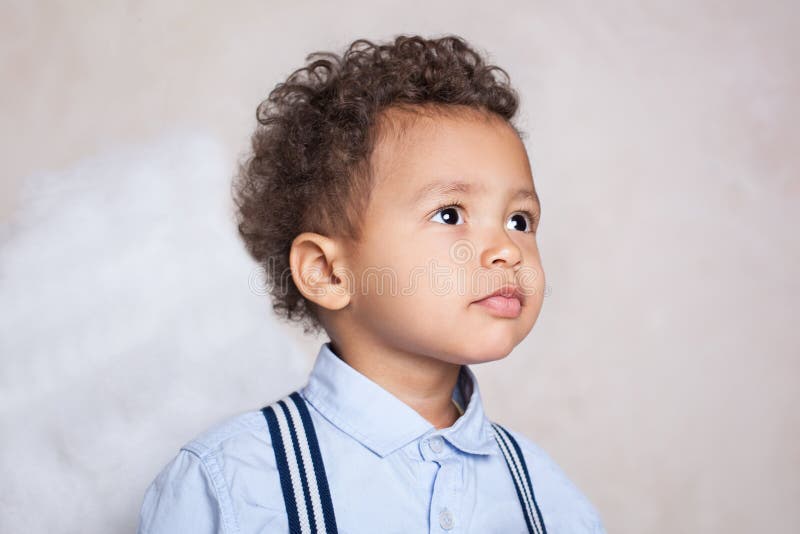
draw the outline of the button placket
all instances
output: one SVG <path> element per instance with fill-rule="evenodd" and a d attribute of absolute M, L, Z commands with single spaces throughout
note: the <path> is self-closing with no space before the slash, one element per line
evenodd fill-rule
<path fill-rule="evenodd" d="M 461 462 L 451 454 L 441 436 L 433 436 L 424 442 L 424 449 L 428 460 L 435 463 L 439 466 L 434 479 L 430 505 L 430 520 L 431 532 L 454 534 L 462 531 L 458 526 L 461 502 L 460 492 L 462 483 Z M 442 451 L 437 454 L 436 449 Z"/>

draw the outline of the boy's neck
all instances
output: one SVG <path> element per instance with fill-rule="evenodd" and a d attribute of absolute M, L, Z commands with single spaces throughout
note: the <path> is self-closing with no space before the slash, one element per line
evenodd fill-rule
<path fill-rule="evenodd" d="M 452 395 L 458 379 L 461 365 L 455 364 L 416 354 L 394 350 L 386 347 L 378 347 L 362 340 L 349 340 L 344 342 L 332 340 L 330 345 L 334 353 L 349 365 L 391 393 L 413 409 L 438 429 L 450 427 L 460 416 L 458 409 L 452 401 Z"/>

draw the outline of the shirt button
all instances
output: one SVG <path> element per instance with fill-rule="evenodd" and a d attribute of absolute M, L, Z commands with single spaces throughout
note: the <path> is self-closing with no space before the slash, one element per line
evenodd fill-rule
<path fill-rule="evenodd" d="M 439 523 L 442 529 L 449 530 L 453 528 L 454 524 L 454 518 L 452 513 L 448 509 L 444 509 L 439 516 Z"/>
<path fill-rule="evenodd" d="M 436 436 L 431 438 L 429 442 L 429 446 L 434 453 L 440 453 L 443 448 L 443 440 L 440 436 Z"/>

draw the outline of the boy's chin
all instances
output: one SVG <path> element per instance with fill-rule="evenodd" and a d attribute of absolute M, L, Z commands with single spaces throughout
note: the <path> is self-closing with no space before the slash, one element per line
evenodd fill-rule
<path fill-rule="evenodd" d="M 493 324 L 476 328 L 462 338 L 463 356 L 475 363 L 491 362 L 502 359 L 509 355 L 519 343 L 521 343 L 531 330 L 523 325 L 522 318 L 515 320 L 499 320 Z"/>
<path fill-rule="evenodd" d="M 516 340 L 510 338 L 507 336 L 487 337 L 483 337 L 471 340 L 465 339 L 465 346 L 460 353 L 463 364 L 470 364 L 485 363 L 502 359 L 509 355 L 517 344 Z"/>

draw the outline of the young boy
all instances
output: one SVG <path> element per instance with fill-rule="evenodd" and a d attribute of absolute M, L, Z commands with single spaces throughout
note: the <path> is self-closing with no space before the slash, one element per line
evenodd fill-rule
<path fill-rule="evenodd" d="M 141 511 L 140 533 L 202 533 L 327 532 L 358 533 L 604 533 L 597 511 L 544 451 L 524 436 L 490 420 L 484 412 L 478 383 L 469 365 L 502 359 L 531 331 L 543 303 L 544 276 L 536 240 L 540 206 L 520 132 L 511 121 L 519 105 L 516 91 L 494 75 L 505 71 L 486 62 L 460 37 L 400 36 L 385 45 L 356 40 L 342 56 L 324 53 L 276 87 L 258 109 L 259 127 L 252 137 L 253 152 L 234 182 L 239 231 L 251 255 L 266 268 L 275 311 L 286 319 L 302 321 L 306 332 L 323 328 L 331 340 L 322 344 L 306 386 L 259 409 L 235 416 L 184 445 L 148 488 Z"/>

